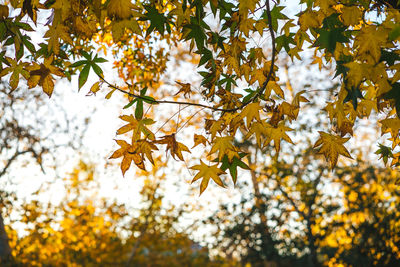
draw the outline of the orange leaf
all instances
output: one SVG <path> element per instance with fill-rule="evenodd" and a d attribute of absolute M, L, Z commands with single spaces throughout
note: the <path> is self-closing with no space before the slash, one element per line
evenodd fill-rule
<path fill-rule="evenodd" d="M 189 95 L 189 98 L 191 93 L 192 93 L 191 88 L 191 84 L 189 83 L 183 83 L 176 81 L 175 82 L 182 87 L 180 89 L 175 95 L 181 94 L 179 93 L 183 93 L 183 94 L 186 99 L 186 95 Z"/>
<path fill-rule="evenodd" d="M 196 147 L 197 145 L 202 144 L 205 146 L 206 146 L 207 142 L 208 142 L 206 138 L 204 136 L 195 134 L 194 137 L 194 146 L 192 148 Z"/>
<path fill-rule="evenodd" d="M 184 161 L 182 153 L 183 151 L 190 152 L 190 151 L 187 147 L 187 146 L 181 143 L 176 141 L 175 136 L 175 132 L 174 134 L 168 135 L 161 137 L 161 139 L 156 141 L 156 143 L 162 144 L 166 144 L 168 146 L 167 147 L 166 151 L 170 150 L 170 152 L 173 158 L 176 159 L 175 156 L 177 156 L 180 160 Z"/>

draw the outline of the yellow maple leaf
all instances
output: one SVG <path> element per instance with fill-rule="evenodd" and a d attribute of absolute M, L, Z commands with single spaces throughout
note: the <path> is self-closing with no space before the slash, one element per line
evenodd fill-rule
<path fill-rule="evenodd" d="M 240 67 L 240 72 L 241 74 L 249 84 L 250 81 L 250 73 L 252 68 L 250 68 L 252 67 L 248 65 L 250 64 L 242 64 Z"/>
<path fill-rule="evenodd" d="M 239 128 L 243 128 L 244 122 L 242 118 L 240 117 L 240 113 L 225 113 L 222 118 L 224 119 L 225 123 L 225 124 L 229 125 L 228 131 L 230 134 L 230 135 L 234 136 L 236 132 Z"/>
<path fill-rule="evenodd" d="M 345 136 L 348 132 L 352 137 L 353 135 L 353 130 L 354 122 L 352 122 L 346 118 L 341 124 L 338 128 L 338 132 L 340 133 L 341 137 Z"/>
<path fill-rule="evenodd" d="M 111 22 L 112 34 L 113 40 L 116 42 L 120 41 L 124 35 L 125 31 L 125 29 L 129 29 L 130 30 L 134 33 L 142 36 L 142 32 L 138 23 L 136 19 L 132 18 L 134 19 L 127 20 L 129 19 L 124 20 L 120 20 L 114 21 Z"/>
<path fill-rule="evenodd" d="M 207 165 L 201 160 L 200 161 L 200 165 L 196 165 L 191 167 L 191 169 L 197 170 L 199 171 L 193 179 L 191 183 L 192 183 L 200 179 L 202 179 L 200 186 L 200 195 L 204 192 L 207 187 L 209 183 L 210 178 L 218 185 L 222 187 L 225 187 L 219 175 L 224 174 L 225 172 L 219 168 L 217 164 L 211 166 Z"/>
<path fill-rule="evenodd" d="M 260 35 L 261 36 L 263 36 L 265 28 L 266 28 L 269 26 L 265 23 L 267 22 L 263 19 L 261 19 L 257 21 L 256 22 L 254 26 L 254 27 Z"/>
<path fill-rule="evenodd" d="M 279 116 L 277 117 L 281 118 L 283 114 L 284 115 L 288 116 L 289 120 L 290 121 L 295 120 L 297 117 L 297 113 L 298 115 L 299 108 L 295 106 L 288 103 L 289 102 L 284 101 L 283 103 L 278 106 L 279 113 L 278 111 Z"/>
<path fill-rule="evenodd" d="M 295 96 L 292 102 L 292 104 L 296 106 L 297 107 L 299 107 L 301 102 L 307 102 L 305 103 L 309 102 L 309 100 L 303 96 L 301 95 L 307 91 L 305 90 L 301 90 L 303 91 L 298 92 Z"/>
<path fill-rule="evenodd" d="M 351 138 L 343 138 L 339 136 L 334 135 L 319 131 L 320 137 L 314 145 L 314 149 L 320 146 L 319 153 L 324 154 L 325 157 L 327 161 L 329 161 L 330 165 L 329 165 L 331 170 L 332 169 L 336 166 L 339 154 L 352 159 L 351 155 L 350 154 L 343 144 L 349 140 Z"/>
<path fill-rule="evenodd" d="M 93 21 L 89 21 L 85 19 L 81 19 L 83 18 L 79 16 L 76 16 L 74 19 L 74 27 L 77 33 L 79 33 L 90 39 L 96 31 L 96 23 Z"/>
<path fill-rule="evenodd" d="M 387 42 L 387 32 L 383 28 L 379 28 L 373 25 L 369 25 L 362 28 L 359 34 L 355 40 L 355 45 L 359 46 L 359 54 L 364 58 L 370 56 L 374 59 L 375 63 L 379 62 L 381 54 L 381 46 Z"/>
<path fill-rule="evenodd" d="M 187 147 L 187 146 L 182 143 L 176 141 L 175 137 L 175 133 L 172 133 L 174 134 L 164 136 L 159 140 L 156 141 L 156 143 L 162 144 L 166 144 L 167 146 L 166 153 L 169 149 L 173 158 L 176 159 L 175 156 L 177 156 L 180 160 L 184 161 L 184 159 L 182 153 L 184 151 L 189 152 L 190 154 L 190 150 Z"/>
<path fill-rule="evenodd" d="M 107 12 L 108 16 L 112 18 L 114 17 L 118 19 L 128 19 L 131 15 L 132 17 L 132 10 L 134 6 L 131 1 L 132 0 L 110 0 L 107 7 Z"/>
<path fill-rule="evenodd" d="M 249 82 L 250 86 L 251 85 L 257 81 L 260 87 L 264 82 L 266 79 L 265 72 L 264 74 L 264 69 L 253 69 L 255 70 L 251 71 L 251 78 Z"/>
<path fill-rule="evenodd" d="M 200 135 L 194 134 L 194 146 L 192 148 L 196 147 L 197 145 L 202 144 L 203 144 L 205 147 L 208 142 L 206 138 L 204 136 Z"/>
<path fill-rule="evenodd" d="M 224 61 L 224 65 L 228 67 L 228 71 L 232 72 L 230 71 L 233 69 L 239 76 L 240 74 L 240 67 L 239 60 L 236 56 L 232 56 L 228 54 L 226 57 L 226 60 Z"/>
<path fill-rule="evenodd" d="M 99 80 L 98 82 L 94 83 L 91 87 L 87 95 L 88 96 L 92 95 L 96 95 L 96 93 L 100 90 L 100 86 L 101 84 Z"/>
<path fill-rule="evenodd" d="M 176 8 L 170 11 L 169 14 L 169 15 L 174 16 L 176 16 L 176 26 L 179 27 L 185 22 L 185 21 L 190 22 L 190 20 L 191 10 L 186 8 L 185 11 L 183 10 L 182 5 L 175 5 Z"/>
<path fill-rule="evenodd" d="M 237 150 L 233 145 L 232 143 L 234 138 L 231 136 L 226 136 L 224 137 L 216 137 L 214 141 L 213 140 L 213 145 L 209 154 L 210 154 L 214 153 L 218 151 L 218 161 L 221 161 L 224 156 L 227 155 L 230 163 L 235 155 L 238 159 L 239 157 Z"/>
<path fill-rule="evenodd" d="M 240 114 L 240 119 L 246 118 L 246 125 L 248 128 L 253 120 L 260 121 L 260 116 L 259 111 L 261 108 L 261 107 L 257 101 L 256 103 L 252 103 L 247 105 L 242 111 Z"/>
<path fill-rule="evenodd" d="M 117 135 L 123 134 L 132 130 L 138 127 L 138 121 L 132 116 L 134 115 L 123 115 L 119 117 L 120 119 L 125 121 L 129 123 L 123 126 L 117 130 Z"/>
<path fill-rule="evenodd" d="M 400 163 L 400 152 L 396 153 L 394 153 L 393 156 L 393 158 L 391 162 L 391 167 L 396 166 L 398 166 Z"/>
<path fill-rule="evenodd" d="M 58 25 L 53 25 L 49 27 L 49 29 L 44 36 L 45 37 L 49 37 L 48 44 L 48 52 L 52 51 L 56 54 L 59 54 L 60 44 L 59 38 L 60 39 L 61 39 L 68 43 L 68 44 L 72 44 L 73 42 L 68 31 L 68 27 L 65 26 L 61 24 L 56 24 Z"/>
<path fill-rule="evenodd" d="M 276 81 L 269 81 L 265 90 L 264 94 L 265 98 L 269 98 L 271 94 L 272 90 L 278 95 L 283 98 L 284 98 L 284 93 L 283 91 Z"/>
<path fill-rule="evenodd" d="M 129 131 L 133 131 L 132 140 L 139 140 L 142 132 L 144 135 L 144 139 L 146 139 L 155 140 L 155 136 L 146 126 L 154 123 L 154 121 L 150 119 L 146 118 L 140 119 L 142 120 L 138 120 L 132 115 L 123 115 L 119 117 L 119 118 L 127 122 L 129 122 L 128 123 L 117 130 L 117 135 L 123 134 L 129 132 Z"/>
<path fill-rule="evenodd" d="M 267 122 L 263 121 L 259 122 L 256 122 L 252 123 L 250 128 L 248 132 L 245 136 L 245 139 L 247 139 L 253 135 L 254 134 L 256 135 L 256 139 L 257 145 L 261 147 L 262 144 L 265 136 L 267 134 L 266 131 L 266 130 L 268 126 Z"/>
<path fill-rule="evenodd" d="M 206 119 L 206 127 L 205 127 L 209 134 L 210 132 L 211 136 L 211 140 L 213 140 L 217 133 L 221 133 L 225 128 L 226 127 L 224 124 L 224 120 L 221 119 L 216 121 L 217 120 L 212 120 Z"/>
<path fill-rule="evenodd" d="M 390 119 L 386 119 L 379 121 L 381 123 L 382 127 L 382 135 L 386 133 L 391 133 L 392 138 L 396 139 L 399 135 L 400 125 L 400 119 L 396 118 L 388 118 Z"/>
<path fill-rule="evenodd" d="M 144 161 L 143 155 L 141 155 L 136 151 L 137 147 L 137 145 L 136 144 L 132 145 L 123 140 L 115 140 L 120 147 L 120 148 L 113 153 L 110 157 L 110 159 L 119 158 L 119 157 L 123 157 L 120 168 L 124 176 L 125 173 L 130 167 L 132 161 L 141 169 L 145 170 Z"/>
<path fill-rule="evenodd" d="M 342 12 L 341 17 L 344 24 L 344 25 L 348 26 L 353 25 L 351 26 L 357 25 L 359 24 L 361 19 L 362 19 L 362 12 L 360 8 L 356 6 L 345 6 L 342 8 Z"/>
<path fill-rule="evenodd" d="M 240 0 L 239 3 L 239 15 L 244 17 L 247 18 L 248 14 L 249 11 L 253 12 L 255 10 L 256 6 L 256 4 L 260 1 L 256 0 Z"/>
<path fill-rule="evenodd" d="M 309 29 L 310 28 L 317 28 L 320 26 L 320 22 L 318 19 L 318 17 L 317 12 L 309 10 L 305 11 L 299 18 L 300 30 L 305 31 Z"/>
<path fill-rule="evenodd" d="M 305 103 L 309 102 L 309 100 L 303 96 L 301 95 L 307 91 L 303 90 L 299 92 L 298 92 L 293 99 L 291 104 L 292 108 L 291 108 L 290 112 L 292 116 L 291 119 L 297 119 L 298 114 L 300 109 L 300 104 L 301 102 L 305 102 Z"/>
<path fill-rule="evenodd" d="M 256 21 L 254 19 L 248 18 L 249 19 L 245 19 L 241 21 L 240 20 L 239 27 L 239 31 L 243 32 L 243 34 L 247 37 L 249 37 L 249 31 L 253 29 Z"/>
<path fill-rule="evenodd" d="M 20 62 L 18 62 L 12 59 L 7 57 L 6 59 L 10 66 L 5 68 L 0 71 L 0 78 L 12 72 L 10 76 L 9 84 L 12 90 L 15 90 L 18 86 L 20 78 L 20 74 L 21 75 L 25 78 L 29 78 L 29 73 L 27 69 L 29 68 L 28 63 Z"/>
<path fill-rule="evenodd" d="M 52 3 L 51 8 L 55 9 L 54 10 L 54 15 L 56 23 L 55 24 L 53 20 L 53 25 L 58 24 L 57 22 L 65 21 L 65 20 L 70 18 L 73 16 L 72 6 L 73 2 L 68 0 L 55 0 L 53 5 Z M 56 18 L 59 17 L 59 19 Z"/>
<path fill-rule="evenodd" d="M 391 70 L 395 70 L 396 71 L 391 80 L 392 80 L 392 83 L 396 82 L 400 80 L 400 63 L 396 63 L 398 64 L 395 64 L 391 66 L 390 67 Z"/>
<path fill-rule="evenodd" d="M 65 76 L 63 72 L 60 68 L 51 65 L 53 59 L 52 57 L 44 60 L 44 63 L 39 65 L 35 63 L 29 68 L 30 72 L 30 76 L 28 80 L 28 84 L 29 88 L 37 87 L 37 85 L 42 86 L 44 92 L 50 97 L 51 97 L 54 87 L 54 83 L 53 78 L 51 74 L 53 74 L 61 77 Z"/>
<path fill-rule="evenodd" d="M 266 139 L 264 143 L 264 147 L 272 141 L 274 141 L 274 145 L 276 152 L 280 152 L 280 143 L 282 139 L 288 142 L 293 144 L 293 142 L 290 137 L 286 134 L 287 131 L 291 131 L 294 130 L 284 125 L 284 122 L 280 122 L 277 127 L 274 127 L 267 123 L 266 124 L 267 128 L 265 130 L 266 135 Z"/>
<path fill-rule="evenodd" d="M 360 84 L 367 75 L 368 77 L 368 70 L 369 72 L 368 65 L 355 62 L 350 62 L 342 65 L 346 66 L 345 67 L 349 68 L 348 74 L 348 78 L 349 85 L 356 87 L 360 85 Z"/>
<path fill-rule="evenodd" d="M 152 152 L 155 150 L 159 150 L 158 149 L 153 143 L 143 139 L 136 141 L 137 147 L 135 153 L 141 154 L 143 159 L 145 154 L 146 158 L 147 157 L 150 162 L 154 165 L 154 161 L 152 156 Z"/>
<path fill-rule="evenodd" d="M 370 115 L 372 110 L 378 111 L 377 110 L 377 102 L 374 100 L 366 99 L 362 99 L 358 105 L 357 108 L 357 113 L 360 118 L 367 117 L 367 119 Z"/>

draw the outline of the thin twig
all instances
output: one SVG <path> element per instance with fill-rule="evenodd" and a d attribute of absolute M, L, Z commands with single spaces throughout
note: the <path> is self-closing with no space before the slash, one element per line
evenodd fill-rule
<path fill-rule="evenodd" d="M 196 106 L 214 110 L 215 111 L 229 111 L 221 108 L 217 108 L 210 106 L 198 103 L 188 102 L 177 101 L 165 100 L 152 100 L 150 101 L 154 104 L 174 104 L 181 105 Z M 131 97 L 134 97 L 142 100 L 149 101 L 149 99 L 145 97 L 131 93 L 118 87 L 118 86 L 112 84 L 106 80 L 105 81 L 104 77 L 99 76 L 101 80 L 107 84 L 108 86 L 125 94 Z"/>
<path fill-rule="evenodd" d="M 272 25 L 272 20 L 269 0 L 266 0 L 266 6 L 267 15 L 269 26 L 269 31 L 271 36 L 272 50 L 272 55 L 270 68 L 265 80 L 261 87 L 254 96 L 247 101 L 242 103 L 240 106 L 234 108 L 226 109 L 222 108 L 218 108 L 198 103 L 177 101 L 165 100 L 153 100 L 152 102 L 155 104 L 172 104 L 183 105 L 196 106 L 204 108 L 214 110 L 212 111 L 233 112 L 242 109 L 249 104 L 261 96 L 265 90 L 272 76 L 275 63 L 276 52 L 275 39 L 275 34 Z M 110 87 L 121 92 L 130 96 L 130 97 L 134 97 L 139 99 L 149 101 L 149 99 L 145 97 L 132 93 L 122 89 L 117 86 L 112 84 L 106 80 L 103 76 L 98 75 L 100 79 L 104 82 Z"/>

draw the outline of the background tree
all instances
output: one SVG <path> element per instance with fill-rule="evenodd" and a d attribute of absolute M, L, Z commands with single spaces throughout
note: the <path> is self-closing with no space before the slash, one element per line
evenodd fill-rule
<path fill-rule="evenodd" d="M 351 166 L 337 170 L 337 175 L 334 181 L 341 185 L 342 196 L 341 203 L 341 209 L 333 216 L 328 228 L 326 237 L 321 243 L 323 250 L 330 259 L 330 261 L 354 266 L 394 266 L 400 264 L 399 224 L 398 226 L 399 214 L 398 209 L 395 208 L 399 200 L 399 176 L 398 171 L 385 168 L 374 167 L 372 163 L 359 161 Z"/>
<path fill-rule="evenodd" d="M 398 238 L 397 211 L 391 209 L 398 203 L 397 171 L 381 166 L 372 166 L 371 161 L 362 161 L 361 149 L 365 149 L 365 140 L 376 138 L 373 134 L 363 135 L 363 143 L 359 147 L 357 161 L 352 164 L 348 162 L 339 162 L 335 172 L 330 172 L 313 146 L 313 130 L 322 128 L 326 123 L 311 100 L 305 109 L 314 116 L 300 122 L 297 126 L 299 134 L 293 139 L 296 146 L 284 146 L 280 152 L 272 155 L 259 150 L 256 145 L 259 137 L 255 136 L 237 141 L 249 154 L 244 158 L 250 166 L 250 177 L 237 185 L 241 196 L 240 202 L 231 202 L 223 205 L 204 223 L 219 226 L 213 234 L 216 238 L 211 244 L 220 254 L 240 260 L 242 265 L 263 266 L 268 265 L 279 266 L 394 266 L 399 259 L 398 246 L 395 242 Z M 288 79 L 296 86 L 305 86 L 304 82 Z M 330 94 L 332 90 L 322 90 L 318 94 Z M 335 88 L 335 84 L 331 84 L 326 88 Z M 267 152 L 274 147 L 266 147 Z M 290 83 L 282 86 L 291 87 Z M 340 134 L 341 129 L 335 129 Z M 321 82 L 315 81 L 314 85 Z M 365 154 L 371 154 L 370 150 Z"/>
<path fill-rule="evenodd" d="M 61 155 L 67 155 L 69 151 L 77 151 L 81 144 L 82 136 L 88 124 L 80 124 L 85 118 L 75 119 L 72 114 L 66 114 L 62 106 L 58 101 L 52 104 L 46 105 L 44 96 L 38 92 L 33 92 L 21 89 L 10 93 L 8 84 L 2 83 L 0 89 L 1 98 L 0 105 L 0 155 L 1 159 L 0 164 L 0 176 L 3 186 L 8 182 L 14 183 L 13 178 L 15 174 L 12 170 L 16 170 L 22 166 L 39 167 L 42 172 L 46 170 L 51 170 L 58 162 L 63 160 Z M 15 193 L 4 188 L 1 191 L 0 233 L 1 231 L 0 246 L 0 259 L 9 257 L 11 252 L 7 241 L 7 237 L 4 226 L 3 213 L 7 218 L 10 214 L 10 207 L 13 203 L 11 196 Z M 51 113 L 56 114 L 61 117 L 44 116 L 42 115 Z"/>
<path fill-rule="evenodd" d="M 64 197 L 60 203 L 44 203 L 36 200 L 25 203 L 21 208 L 13 207 L 14 211 L 18 213 L 19 217 L 7 227 L 11 240 L 10 244 L 15 261 L 14 265 L 21 266 L 62 266 L 66 265 L 83 266 L 159 266 L 172 265 L 199 266 L 221 266 L 222 262 L 214 263 L 210 260 L 207 248 L 202 247 L 190 239 L 189 233 L 179 228 L 178 221 L 183 213 L 188 212 L 178 207 L 165 207 L 162 203 L 163 196 L 160 187 L 161 177 L 146 180 L 141 192 L 143 200 L 137 210 L 131 209 L 113 200 L 96 197 L 99 186 L 93 166 L 81 162 L 64 181 L 67 190 Z M 19 222 L 18 230 L 10 228 L 15 222 Z"/>
<path fill-rule="evenodd" d="M 310 149 L 305 153 L 295 155 L 291 161 L 276 161 L 264 164 L 264 173 L 254 173 L 259 182 L 260 192 L 257 198 L 254 193 L 249 194 L 249 189 L 255 186 L 251 184 L 239 184 L 242 197 L 240 203 L 229 203 L 221 207 L 205 223 L 219 226 L 215 233 L 216 241 L 212 245 L 223 255 L 240 259 L 243 266 L 249 263 L 253 266 L 265 266 L 265 264 L 275 264 L 279 266 L 341 266 L 340 264 L 351 266 L 396 266 L 400 259 L 398 238 L 399 240 L 398 211 L 395 207 L 398 205 L 398 172 L 382 167 L 372 167 L 371 163 L 359 161 L 351 166 L 340 168 L 334 173 L 329 173 L 320 159 L 316 160 Z"/>

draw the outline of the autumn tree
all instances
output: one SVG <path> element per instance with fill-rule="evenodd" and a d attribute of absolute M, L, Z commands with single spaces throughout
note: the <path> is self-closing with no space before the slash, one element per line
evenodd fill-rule
<path fill-rule="evenodd" d="M 269 265 L 280 266 L 397 266 L 400 259 L 399 246 L 398 203 L 398 172 L 386 167 L 375 167 L 369 162 L 358 161 L 350 166 L 337 168 L 336 172 L 330 173 L 319 158 L 314 158 L 312 148 L 295 155 L 292 159 L 283 159 L 270 161 L 260 160 L 262 172 L 253 173 L 260 189 L 258 193 L 248 190 L 254 188 L 253 179 L 237 184 L 242 196 L 240 202 L 224 204 L 204 223 L 217 226 L 212 234 L 215 238 L 212 246 L 222 255 L 239 259 L 242 265 L 261 266 Z"/>
<path fill-rule="evenodd" d="M 236 141 L 247 154 L 244 158 L 250 167 L 250 177 L 244 178 L 245 173 L 241 171 L 238 175 L 242 177 L 242 181 L 237 183 L 237 188 L 240 192 L 241 199 L 237 202 L 230 201 L 220 206 L 217 211 L 204 223 L 217 226 L 212 234 L 216 239 L 210 244 L 223 256 L 238 259 L 242 265 L 263 266 L 267 265 L 286 266 L 395 266 L 399 258 L 397 241 L 399 227 L 395 224 L 397 211 L 393 209 L 397 202 L 397 171 L 380 165 L 372 167 L 371 160 L 362 161 L 362 153 L 371 154 L 371 147 L 364 153 L 366 141 L 376 138 L 375 134 L 368 132 L 352 152 L 357 155 L 357 162 L 340 160 L 335 172 L 329 171 L 321 156 L 316 153 L 313 138 L 313 131 L 323 128 L 329 122 L 325 122 L 318 105 L 322 104 L 311 100 L 304 109 L 315 116 L 297 122 L 298 134 L 294 140 L 295 146 L 284 144 L 280 153 L 265 153 L 273 149 L 272 145 L 265 147 L 265 151 L 257 149 L 258 136 Z M 293 87 L 308 87 L 308 82 L 321 84 L 323 79 L 313 81 L 307 77 L 300 82 L 293 78 Z M 332 90 L 322 90 L 315 93 L 315 97 L 332 94 Z M 336 83 L 326 83 L 327 88 L 335 88 Z M 289 69 L 298 68 L 293 64 Z M 361 132 L 362 124 L 357 125 Z M 289 82 L 286 87 L 292 86 Z"/>
<path fill-rule="evenodd" d="M 269 155 L 262 151 L 257 151 L 257 138 L 251 138 L 240 144 L 248 151 L 247 160 L 251 169 L 249 179 L 237 184 L 242 196 L 240 202 L 223 204 L 207 222 L 213 225 L 219 225 L 218 229 L 215 234 L 216 238 L 214 245 L 220 253 L 240 260 L 243 266 L 249 264 L 256 266 L 274 265 L 279 266 L 320 266 L 321 262 L 317 259 L 319 236 L 315 234 L 314 228 L 318 217 L 327 216 L 338 208 L 332 205 L 332 197 L 323 191 L 323 185 L 329 184 L 330 174 L 323 161 L 314 151 L 310 137 L 310 129 L 321 127 L 320 123 L 306 123 L 299 127 L 302 138 L 296 142 L 297 146 L 293 148 L 286 146 L 279 154 Z M 266 150 L 271 150 L 274 146 L 268 146 Z"/>
<path fill-rule="evenodd" d="M 0 93 L 1 97 L 0 106 L 0 175 L 2 182 L 2 186 L 8 182 L 14 184 L 15 171 L 22 167 L 36 168 L 41 172 L 50 171 L 64 157 L 56 154 L 62 151 L 62 155 L 67 156 L 69 151 L 76 150 L 81 146 L 81 141 L 86 125 L 80 123 L 86 119 L 83 117 L 77 119 L 73 117 L 73 114 L 66 114 L 64 109 L 58 100 L 45 106 L 46 98 L 38 92 L 30 92 L 21 88 L 10 93 L 8 84 L 2 83 L 0 86 Z M 8 258 L 11 254 L 5 229 L 4 224 L 7 224 L 9 215 L 12 209 L 14 192 L 8 190 L 3 188 L 0 193 L 0 230 L 1 234 L 0 251 L 0 259 Z M 62 118 L 51 116 L 42 117 L 43 114 L 49 114 L 51 113 L 58 114 Z M 74 130 L 70 129 L 74 126 Z"/>
<path fill-rule="evenodd" d="M 120 204 L 115 200 L 98 197 L 99 183 L 95 177 L 97 175 L 92 165 L 81 162 L 63 181 L 66 191 L 60 203 L 45 202 L 36 200 L 26 202 L 20 207 L 11 207 L 19 216 L 6 228 L 10 234 L 10 245 L 15 262 L 13 266 L 134 266 L 215 266 L 209 257 L 207 248 L 200 246 L 189 237 L 189 233 L 179 229 L 177 223 L 183 213 L 188 212 L 182 208 L 163 205 L 162 177 L 146 178 L 142 189 L 140 193 L 142 201 L 133 208 Z M 38 195 L 51 190 L 52 184 L 47 184 Z M 15 222 L 19 222 L 18 229 L 13 228 Z"/>
<path fill-rule="evenodd" d="M 308 64 L 314 64 L 321 68 L 332 63 L 336 70 L 334 76 L 341 80 L 334 99 L 326 101 L 325 113 L 330 122 L 314 143 L 325 156 L 331 169 L 336 165 L 339 156 L 352 157 L 344 146 L 351 137 L 343 137 L 352 132 L 356 121 L 370 116 L 371 112 L 380 113 L 381 134 L 389 134 L 389 148 L 380 152 L 383 157 L 390 159 L 393 166 L 397 164 L 399 155 L 397 151 L 399 122 L 398 114 L 399 68 L 399 6 L 396 1 L 350 0 L 299 0 L 297 14 L 288 11 L 285 1 L 244 1 L 206 0 L 134 1 L 125 0 L 95 1 L 47 1 L 13 0 L 1 5 L 0 40 L 2 44 L 0 77 L 9 83 L 11 90 L 16 90 L 19 84 L 26 83 L 29 88 L 40 87 L 49 96 L 53 94 L 55 80 L 63 78 L 71 79 L 77 73 L 79 89 L 85 85 L 91 72 L 99 78 L 91 87 L 91 92 L 108 91 L 107 98 L 116 92 L 128 96 L 124 106 L 132 112 L 120 117 L 125 125 L 116 131 L 118 135 L 127 134 L 129 139 L 117 138 L 119 148 L 110 158 L 122 158 L 121 167 L 123 174 L 128 170 L 132 162 L 141 169 L 149 168 L 149 163 L 153 163 L 153 152 L 165 146 L 168 153 L 177 160 L 183 160 L 191 145 L 180 142 L 178 129 L 168 128 L 171 121 L 159 122 L 151 116 L 171 105 L 190 110 L 192 116 L 175 115 L 183 128 L 194 117 L 204 118 L 205 133 L 200 130 L 193 134 L 194 143 L 207 145 L 204 157 L 208 156 L 211 163 L 202 159 L 191 168 L 196 171 L 193 181 L 201 180 L 199 192 L 205 191 L 210 179 L 222 187 L 224 170 L 242 165 L 241 149 L 232 142 L 239 134 L 259 136 L 259 147 L 262 148 L 273 142 L 275 150 L 279 152 L 281 141 L 292 143 L 289 124 L 303 114 L 301 107 L 304 91 L 295 92 L 292 97 L 282 90 L 277 62 L 281 55 L 287 55 L 293 60 L 304 60 L 305 54 L 313 53 L 314 60 Z M 187 54 L 198 57 L 197 75 L 200 84 L 181 78 L 165 82 L 165 74 L 170 62 L 175 61 L 170 55 L 180 47 L 187 47 Z M 113 81 L 102 69 L 106 61 L 95 50 L 111 50 L 115 58 L 115 65 L 122 79 Z M 161 128 L 168 129 L 168 133 L 158 134 Z M 234 172 L 229 175 L 234 182 L 237 178 Z"/>
<path fill-rule="evenodd" d="M 397 171 L 386 168 L 374 167 L 372 163 L 359 161 L 351 166 L 337 170 L 336 182 L 341 185 L 342 197 L 342 210 L 337 212 L 331 219 L 326 232 L 325 239 L 321 241 L 321 245 L 326 247 L 320 250 L 326 254 L 326 258 L 330 258 L 330 262 L 354 266 L 395 266 L 400 264 L 400 258 L 399 247 L 400 249 L 399 237 L 400 229 L 398 223 L 400 214 L 396 207 L 399 202 L 399 175 Z"/>

